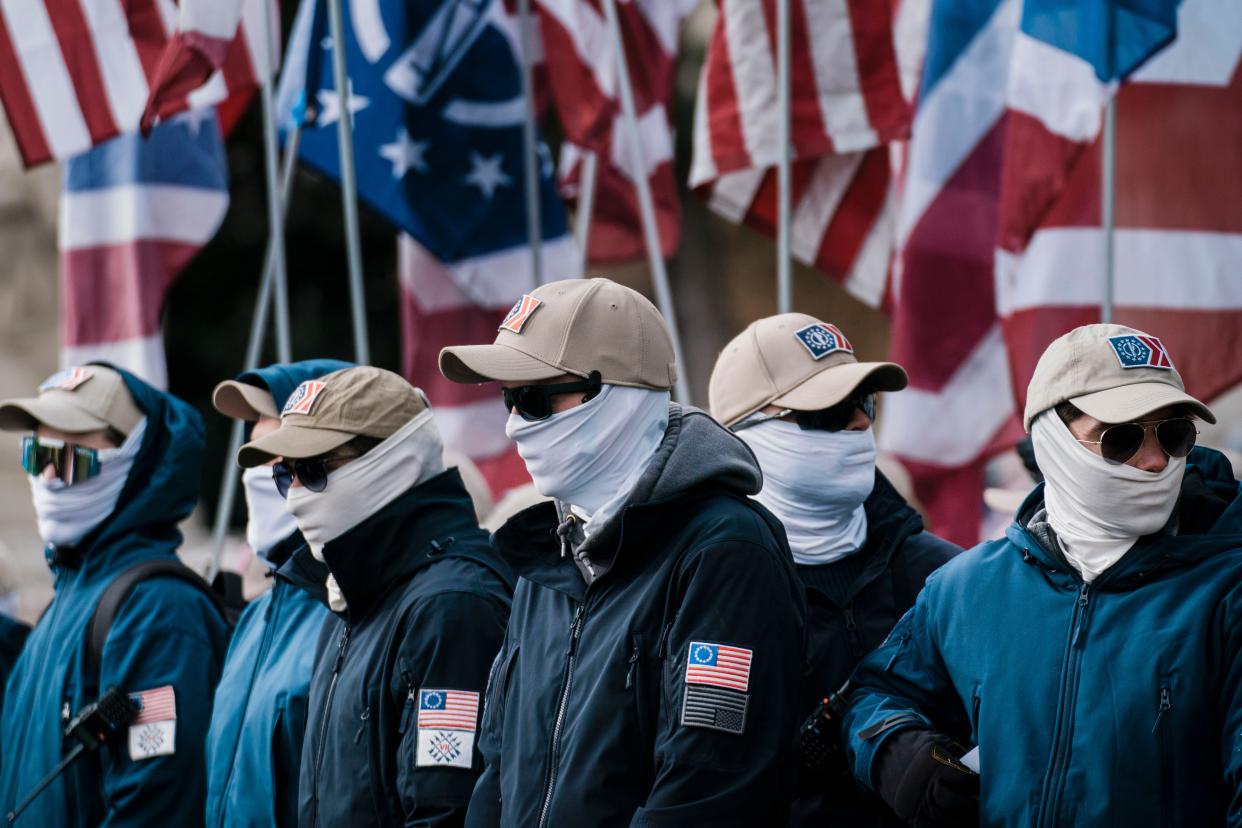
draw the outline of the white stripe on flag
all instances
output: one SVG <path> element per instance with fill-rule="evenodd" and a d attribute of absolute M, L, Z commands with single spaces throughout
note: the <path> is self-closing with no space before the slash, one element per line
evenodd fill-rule
<path fill-rule="evenodd" d="M 853 296 L 871 307 L 879 307 L 883 301 L 892 251 L 896 207 L 893 188 L 890 184 L 881 211 L 869 230 L 843 287 Z"/>
<path fill-rule="evenodd" d="M 279 61 L 277 57 L 279 53 L 279 22 L 276 10 L 271 0 L 245 0 L 242 9 L 242 16 L 239 29 L 247 47 L 254 76 L 259 83 L 273 76 Z"/>
<path fill-rule="evenodd" d="M 171 241 L 202 245 L 213 236 L 228 207 L 228 192 L 171 185 L 130 184 L 106 189 L 63 193 L 60 228 L 60 249 L 66 251 L 115 244 L 127 244 L 139 240 Z"/>
<path fill-rule="evenodd" d="M 0 12 L 3 16 L 45 139 L 53 157 L 64 158 L 86 150 L 91 146 L 91 138 L 45 4 L 28 0 L 0 0 Z"/>
<path fill-rule="evenodd" d="M 455 448 L 473 458 L 488 457 L 502 454 L 512 449 L 513 443 L 505 436 L 505 424 L 508 416 L 498 393 L 497 398 L 458 405 L 438 405 L 435 409 L 436 423 L 445 445 Z"/>
<path fill-rule="evenodd" d="M 176 5 L 173 0 L 155 0 L 156 7 L 164 26 L 166 39 L 171 39 L 178 29 L 179 21 L 179 13 Z"/>
<path fill-rule="evenodd" d="M 644 163 L 648 178 L 661 164 L 673 160 L 673 144 L 666 111 L 663 104 L 657 103 L 637 118 L 637 125 Z M 613 118 L 612 123 L 611 147 L 612 165 L 631 181 L 636 179 L 636 170 L 632 155 L 632 148 L 628 141 L 628 134 L 620 118 Z"/>
<path fill-rule="evenodd" d="M 114 2 L 97 2 L 93 0 L 78 0 L 94 44 L 94 49 L 106 92 L 107 103 L 119 133 L 126 133 L 136 128 L 148 95 L 148 86 L 145 74 L 121 4 Z"/>
<path fill-rule="evenodd" d="M 532 277 L 530 249 L 523 246 L 471 258 L 455 264 L 442 264 L 407 234 L 399 234 L 398 272 L 403 288 L 409 292 L 424 312 L 431 313 L 460 308 L 479 307 L 505 311 L 512 307 L 515 297 L 532 290 L 543 281 L 566 278 L 578 278 L 582 272 L 577 243 L 571 236 L 545 240 L 541 248 L 541 265 L 546 278 L 538 282 Z M 447 279 L 437 271 L 445 271 Z"/>
<path fill-rule="evenodd" d="M 222 72 L 216 70 L 202 86 L 190 93 L 187 97 L 187 101 L 190 108 L 200 108 L 220 103 L 228 97 L 228 89 Z"/>
<path fill-rule="evenodd" d="M 243 0 L 181 0 L 180 27 L 183 32 L 196 32 L 216 39 L 231 40 L 235 35 L 242 12 L 241 8 Z M 245 0 L 250 4 L 252 0 Z"/>
<path fill-rule="evenodd" d="M 1242 46 L 1242 4 L 1235 0 L 1184 0 L 1178 7 L 1177 39 L 1142 66 L 1129 80 L 1134 83 L 1167 83 L 1226 86 L 1237 66 Z"/>
<path fill-rule="evenodd" d="M 767 166 L 777 163 L 779 152 L 779 116 L 777 112 L 775 67 L 762 3 L 747 3 L 743 8 L 724 15 L 726 48 L 728 54 L 745 145 L 753 166 Z"/>
<path fill-rule="evenodd" d="M 709 202 L 710 209 L 732 222 L 739 223 L 745 219 L 767 171 L 763 168 L 749 168 L 722 175 L 712 187 Z"/>
<path fill-rule="evenodd" d="M 691 166 L 688 185 L 693 189 L 716 178 L 718 173 L 713 153 L 711 131 L 709 125 L 709 109 L 707 101 L 707 71 L 700 71 L 694 105 L 692 139 L 693 145 Z"/>
<path fill-rule="evenodd" d="M 1095 76 L 1094 68 L 1085 59 L 1018 31 L 1014 39 L 1008 93 L 1008 108 L 1030 115 L 1040 121 L 1050 132 L 1072 141 L 1081 142 L 1092 139 L 1099 131 L 1103 106 L 1111 94 L 1111 85 L 1102 84 Z"/>
<path fill-rule="evenodd" d="M 865 155 L 861 152 L 845 154 L 829 154 L 820 158 L 803 194 L 794 207 L 791 229 L 791 241 L 793 256 L 808 264 L 814 265 L 826 230 L 837 210 Z"/>
<path fill-rule="evenodd" d="M 952 378 L 937 391 L 911 387 L 886 397 L 884 414 L 877 426 L 880 448 L 908 459 L 945 467 L 963 466 L 977 459 L 1014 410 L 1011 379 L 1000 326 L 998 322 L 984 336 L 974 350 L 958 367 Z"/>
<path fill-rule="evenodd" d="M 167 370 L 162 332 L 151 336 L 86 345 L 62 345 L 60 352 L 60 363 L 63 368 L 84 364 L 93 360 L 108 361 L 130 371 L 159 389 L 167 388 Z"/>
<path fill-rule="evenodd" d="M 540 0 L 539 4 L 567 34 L 573 43 L 576 56 L 583 65 L 589 68 L 601 93 L 610 98 L 615 98 L 618 93 L 617 87 L 619 75 L 613 51 L 611 38 L 605 21 L 588 3 L 581 0 Z M 631 65 L 631 75 L 634 69 Z"/>
<path fill-rule="evenodd" d="M 856 44 L 855 34 L 839 35 L 833 32 L 836 27 L 852 25 L 847 0 L 799 0 L 803 5 L 807 22 L 805 35 L 809 41 L 818 98 L 823 120 L 836 152 L 840 153 L 875 147 L 879 141 L 871 126 L 859 77 L 856 48 L 840 48 L 842 43 Z"/>

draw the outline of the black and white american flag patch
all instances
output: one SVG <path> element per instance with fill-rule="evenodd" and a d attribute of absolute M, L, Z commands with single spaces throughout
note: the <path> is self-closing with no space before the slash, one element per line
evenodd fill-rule
<path fill-rule="evenodd" d="M 710 685 L 686 683 L 685 688 L 681 721 L 682 725 L 702 727 L 740 735 L 744 732 L 748 702 L 748 694 L 734 690 Z"/>

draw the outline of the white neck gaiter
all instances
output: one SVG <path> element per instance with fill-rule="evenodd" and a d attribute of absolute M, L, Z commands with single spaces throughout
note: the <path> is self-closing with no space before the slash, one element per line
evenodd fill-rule
<path fill-rule="evenodd" d="M 855 553 L 865 544 L 868 525 L 863 504 L 874 488 L 876 447 L 872 430 L 848 431 L 803 430 L 795 423 L 779 420 L 770 420 L 737 432 L 737 436 L 749 445 L 756 455 L 763 473 L 763 487 L 755 498 L 777 516 L 784 524 L 795 562 L 806 565 L 827 564 Z"/>
<path fill-rule="evenodd" d="M 588 402 L 534 423 L 512 412 L 506 424 L 506 435 L 514 441 L 538 492 L 570 506 L 586 518 L 583 530 L 587 536 L 607 522 L 622 506 L 660 444 L 667 428 L 670 394 L 666 391 L 604 384 L 600 394 Z"/>
<path fill-rule="evenodd" d="M 100 473 L 95 477 L 70 485 L 59 479 L 48 481 L 38 477 L 29 477 L 40 537 L 47 543 L 58 546 L 74 546 L 113 513 L 140 448 L 147 423 L 145 416 L 119 447 L 99 450 Z"/>
<path fill-rule="evenodd" d="M 267 553 L 279 543 L 298 529 L 297 522 L 288 509 L 286 501 L 277 489 L 269 466 L 260 466 L 247 469 L 243 472 L 242 479 L 248 517 L 246 532 L 247 543 L 259 558 L 271 567 Z"/>
<path fill-rule="evenodd" d="M 1036 461 L 1045 479 L 1044 498 L 1050 524 L 1061 544 L 1067 559 L 1081 572 L 1084 581 L 1090 582 L 1122 558 L 1140 537 L 1159 531 L 1168 521 L 1177 502 L 1185 469 L 1185 458 L 1170 458 L 1164 470 L 1155 474 L 1127 465 L 1112 465 L 1078 442 L 1056 412 L 1050 409 L 1034 419 L 1031 431 Z"/>
<path fill-rule="evenodd" d="M 443 471 L 443 444 L 429 408 L 416 416 L 400 429 L 364 455 L 329 473 L 325 491 L 316 493 L 299 486 L 290 489 L 287 504 L 309 546 L 314 557 L 322 562 L 324 546 L 378 512 L 413 486 Z M 346 610 L 345 600 L 334 577 L 330 575 L 327 581 L 330 609 L 339 612 Z"/>

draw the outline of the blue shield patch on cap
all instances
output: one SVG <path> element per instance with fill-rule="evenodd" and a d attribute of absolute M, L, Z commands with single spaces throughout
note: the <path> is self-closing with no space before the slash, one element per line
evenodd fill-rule
<path fill-rule="evenodd" d="M 1108 338 L 1109 344 L 1123 369 L 1144 368 L 1154 368 L 1172 371 L 1173 365 L 1166 349 L 1158 337 L 1143 335 L 1120 335 Z"/>
<path fill-rule="evenodd" d="M 854 350 L 851 343 L 836 326 L 817 323 L 805 327 L 795 332 L 795 336 L 812 357 L 817 360 L 836 352 L 843 352 L 852 354 Z"/>

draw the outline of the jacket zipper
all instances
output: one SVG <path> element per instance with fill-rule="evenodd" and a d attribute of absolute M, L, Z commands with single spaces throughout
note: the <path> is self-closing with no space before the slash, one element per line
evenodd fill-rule
<path fill-rule="evenodd" d="M 577 648 L 581 633 L 585 611 L 585 602 L 577 606 L 570 630 L 570 638 L 566 661 L 566 667 L 549 750 L 549 765 L 545 790 L 538 821 L 538 828 L 545 828 L 557 776 L 559 756 L 559 742 L 571 687 Z"/>
<path fill-rule="evenodd" d="M 323 761 L 327 725 L 332 703 L 340 672 L 352 628 L 348 625 L 340 638 L 338 644 L 338 652 L 334 665 L 329 687 L 325 699 L 318 735 L 318 741 L 312 786 L 312 810 L 311 825 L 318 825 L 318 783 Z"/>
<path fill-rule="evenodd" d="M 1052 757 L 1045 777 L 1037 825 L 1054 825 L 1067 764 L 1072 718 L 1072 703 L 1076 697 L 1078 676 L 1083 650 L 1083 636 L 1086 626 L 1086 617 L 1090 596 L 1090 584 L 1082 583 L 1072 613 L 1071 624 L 1062 671 L 1054 729 Z"/>
<path fill-rule="evenodd" d="M 1172 817 L 1177 812 L 1173 804 L 1175 792 L 1174 787 L 1173 770 L 1171 766 L 1167 732 L 1170 724 L 1162 724 L 1172 707 L 1170 689 L 1167 683 L 1161 683 L 1157 716 L 1151 732 L 1157 736 L 1157 748 L 1159 755 L 1159 766 L 1162 793 L 1161 800 L 1162 817 L 1161 825 L 1174 825 Z"/>

